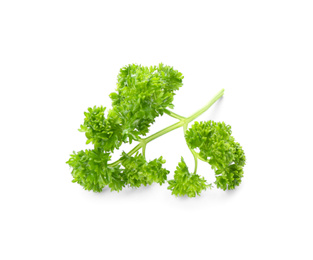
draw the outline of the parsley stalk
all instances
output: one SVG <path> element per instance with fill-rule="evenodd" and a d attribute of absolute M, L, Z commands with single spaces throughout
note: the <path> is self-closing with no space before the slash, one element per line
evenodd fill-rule
<path fill-rule="evenodd" d="M 138 145 L 134 147 L 131 151 L 126 154 L 130 156 L 134 154 L 139 150 L 142 148 L 142 152 L 144 156 L 146 147 L 147 144 L 155 139 L 176 129 L 182 127 L 184 127 L 184 134 L 187 129 L 187 125 L 198 117 L 210 108 L 216 101 L 222 97 L 224 93 L 224 89 L 222 89 L 204 106 L 193 114 L 187 118 L 179 115 L 171 111 L 165 109 L 165 113 L 174 118 L 180 120 L 180 121 L 172 125 L 167 127 L 148 137 L 140 139 L 140 141 Z M 197 168 L 197 158 L 202 159 L 197 156 L 197 154 L 194 150 L 190 149 L 195 159 L 195 171 L 193 172 L 196 172 Z M 108 165 L 113 167 L 119 164 L 122 160 L 120 159 Z"/>

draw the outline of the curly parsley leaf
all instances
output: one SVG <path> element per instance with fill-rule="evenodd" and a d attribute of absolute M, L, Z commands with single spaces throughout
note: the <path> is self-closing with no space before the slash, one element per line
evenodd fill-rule
<path fill-rule="evenodd" d="M 145 136 L 149 131 L 149 127 L 155 120 L 155 118 L 164 113 L 165 109 L 174 107 L 173 103 L 174 93 L 177 90 L 182 86 L 183 75 L 179 72 L 171 67 L 161 64 L 158 66 L 151 66 L 150 68 L 139 65 L 132 64 L 121 69 L 118 76 L 117 91 L 110 94 L 113 107 L 108 116 L 114 118 L 122 124 L 123 132 L 127 134 L 131 143 L 134 140 L 138 140 L 140 135 Z"/>
<path fill-rule="evenodd" d="M 87 190 L 91 190 L 95 192 L 101 192 L 105 186 L 109 186 L 111 190 L 120 191 L 125 185 L 125 181 L 122 180 L 120 165 L 113 167 L 108 165 L 108 162 L 111 156 L 102 149 L 98 148 L 90 150 L 80 151 L 78 153 L 74 152 L 73 153 L 70 158 L 67 162 L 73 169 L 72 170 L 73 181 L 72 182 L 80 184 L 82 186 Z"/>
<path fill-rule="evenodd" d="M 199 148 L 200 152 L 199 157 L 208 162 L 211 166 L 211 167 L 215 172 L 216 179 L 215 183 L 219 189 L 220 188 L 224 190 L 229 189 L 233 189 L 241 183 L 241 179 L 243 176 L 243 167 L 245 164 L 245 155 L 239 143 L 235 142 L 235 138 L 231 136 L 231 127 L 223 122 L 206 121 L 208 122 L 195 122 L 186 132 L 185 137 L 188 144 L 191 149 Z"/>
<path fill-rule="evenodd" d="M 79 131 L 85 133 L 87 140 L 87 144 L 91 142 L 97 147 L 103 148 L 107 152 L 111 151 L 111 153 L 115 149 L 120 147 L 123 141 L 125 142 L 125 137 L 123 134 L 121 125 L 117 123 L 114 119 L 110 118 L 105 118 L 104 112 L 106 108 L 104 107 L 98 107 L 94 106 L 93 108 L 88 108 L 88 112 L 83 113 L 85 114 L 84 124 L 80 127 Z"/>
<path fill-rule="evenodd" d="M 174 179 L 168 181 L 169 184 L 168 189 L 172 191 L 172 194 L 178 196 L 182 196 L 186 195 L 189 197 L 195 197 L 196 195 L 200 195 L 201 192 L 206 189 L 211 187 L 211 184 L 207 184 L 206 180 L 202 177 L 201 178 L 198 174 L 192 173 L 190 173 L 186 164 L 183 158 L 184 157 L 181 157 L 181 161 L 178 165 L 175 172 Z"/>
<path fill-rule="evenodd" d="M 132 187 L 139 187 L 142 185 L 147 186 L 145 185 L 150 185 L 154 182 L 159 183 L 161 186 L 167 179 L 167 174 L 170 172 L 161 166 L 165 163 L 165 161 L 162 156 L 149 162 L 147 162 L 143 155 L 137 153 L 135 156 L 130 156 L 123 152 L 122 159 L 122 166 L 124 167 L 123 174 L 125 182 Z"/>

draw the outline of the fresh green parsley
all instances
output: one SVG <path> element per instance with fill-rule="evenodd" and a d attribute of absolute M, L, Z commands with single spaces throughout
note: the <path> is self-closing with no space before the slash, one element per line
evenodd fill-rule
<path fill-rule="evenodd" d="M 188 129 L 189 124 L 213 105 L 224 93 L 223 89 L 202 108 L 187 118 L 168 110 L 174 108 L 173 101 L 175 93 L 182 85 L 183 75 L 172 67 L 161 64 L 157 66 L 146 67 L 133 64 L 122 68 L 119 73 L 116 92 L 111 93 L 112 107 L 105 116 L 106 108 L 101 106 L 90 108 L 85 113 L 85 119 L 79 130 L 85 133 L 88 143 L 93 143 L 93 149 L 73 153 L 67 163 L 72 169 L 73 182 L 80 184 L 85 189 L 100 193 L 105 187 L 109 187 L 112 191 L 121 191 L 125 186 L 136 187 L 150 185 L 155 182 L 161 184 L 168 183 L 168 189 L 172 191 L 172 195 L 194 197 L 208 188 L 215 186 L 224 190 L 233 189 L 240 184 L 243 176 L 243 168 L 245 164 L 245 154 L 239 143 L 231 136 L 231 127 L 223 122 L 208 121 L 204 122 L 196 122 Z M 194 172 L 190 172 L 183 158 L 179 162 L 175 172 L 173 180 L 166 180 L 169 173 L 163 166 L 165 160 L 161 157 L 148 162 L 145 157 L 145 152 L 147 144 L 161 136 L 183 126 L 185 139 L 195 161 Z M 166 114 L 178 120 L 178 122 L 156 133 L 146 137 L 149 131 L 149 127 L 155 122 L 155 118 Z M 204 177 L 200 177 L 197 173 L 198 159 L 208 163 L 214 171 L 216 179 L 214 183 L 207 183 Z M 111 163 L 111 154 L 124 143 L 130 143 L 134 141 L 138 142 L 137 146 L 127 153 L 123 151 L 119 160 Z"/>

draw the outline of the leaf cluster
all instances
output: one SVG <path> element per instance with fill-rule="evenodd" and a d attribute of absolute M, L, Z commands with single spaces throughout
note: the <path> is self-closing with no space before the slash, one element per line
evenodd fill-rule
<path fill-rule="evenodd" d="M 105 186 L 109 186 L 112 190 L 119 191 L 125 186 L 125 182 L 122 177 L 122 171 L 119 165 L 113 167 L 108 165 L 108 162 L 111 158 L 110 154 L 105 152 L 99 148 L 94 149 L 76 152 L 72 154 L 67 162 L 72 168 L 72 174 L 73 178 L 72 182 L 77 183 L 84 187 L 84 189 L 89 190 L 96 192 L 101 192 Z"/>
<path fill-rule="evenodd" d="M 211 188 L 211 184 L 207 184 L 207 182 L 204 178 L 199 176 L 199 175 L 194 173 L 190 173 L 186 164 L 182 156 L 181 158 L 181 162 L 179 162 L 174 175 L 174 179 L 168 181 L 169 184 L 168 189 L 172 191 L 172 194 L 178 196 L 182 196 L 186 195 L 189 197 L 195 197 L 196 195 L 200 195 L 200 193 L 208 188 Z"/>
<path fill-rule="evenodd" d="M 157 66 L 146 67 L 139 65 L 133 64 L 122 68 L 118 76 L 117 91 L 110 94 L 112 101 L 112 109 L 109 113 L 109 117 L 113 118 L 122 125 L 123 131 L 128 135 L 130 142 L 133 140 L 138 140 L 140 135 L 145 136 L 149 131 L 149 127 L 155 120 L 155 118 L 164 113 L 165 109 L 169 108 L 173 108 L 173 100 L 175 93 L 173 93 L 182 86 L 183 75 L 179 72 L 171 67 L 162 65 L 162 63 Z"/>
<path fill-rule="evenodd" d="M 167 179 L 167 174 L 170 172 L 161 166 L 166 162 L 162 156 L 149 162 L 147 162 L 143 155 L 138 153 L 134 156 L 130 156 L 123 152 L 122 159 L 122 164 L 124 168 L 123 173 L 123 177 L 126 183 L 131 187 L 139 187 L 142 185 L 147 186 L 145 185 L 150 185 L 154 182 L 159 183 L 161 186 Z"/>
<path fill-rule="evenodd" d="M 112 109 L 105 115 L 106 108 L 101 106 L 90 108 L 84 113 L 85 117 L 84 122 L 80 127 L 79 131 L 84 132 L 87 139 L 87 144 L 92 143 L 95 149 L 76 152 L 73 153 L 67 162 L 72 168 L 73 181 L 81 185 L 87 190 L 92 190 L 99 193 L 105 186 L 109 186 L 113 190 L 119 191 L 127 185 L 134 187 L 139 187 L 142 185 L 149 185 L 154 182 L 162 184 L 166 181 L 169 171 L 161 167 L 166 161 L 161 157 L 147 162 L 144 156 L 140 154 L 133 156 L 127 155 L 124 151 L 117 165 L 108 164 L 112 156 L 109 154 L 120 148 L 123 143 L 132 143 L 133 140 L 139 141 L 149 130 L 150 125 L 154 122 L 156 117 L 163 114 L 166 108 L 173 108 L 173 104 L 174 92 L 182 86 L 182 81 L 183 77 L 181 73 L 171 67 L 160 64 L 157 66 L 146 67 L 139 65 L 132 64 L 122 68 L 118 76 L 117 91 L 110 94 L 112 101 Z"/>
<path fill-rule="evenodd" d="M 137 153 L 135 156 L 129 156 L 124 151 L 121 160 L 121 164 L 114 166 L 108 164 L 111 157 L 109 153 L 104 152 L 102 149 L 98 148 L 96 149 L 74 152 L 73 153 L 67 163 L 73 168 L 72 172 L 73 180 L 72 182 L 77 183 L 84 187 L 87 190 L 91 190 L 95 192 L 101 192 L 106 185 L 113 191 L 120 191 L 127 185 L 138 188 L 142 185 L 150 185 L 154 182 L 159 183 L 161 186 L 167 179 L 167 174 L 170 172 L 162 167 L 165 162 L 162 156 L 149 162 L 142 155 Z"/>
<path fill-rule="evenodd" d="M 103 149 L 107 152 L 115 150 L 113 149 L 118 149 L 124 141 L 125 143 L 128 137 L 124 134 L 123 136 L 123 130 L 121 125 L 117 123 L 114 119 L 110 118 L 111 117 L 105 118 L 104 114 L 106 107 L 98 107 L 94 106 L 93 108 L 88 108 L 88 112 L 83 113 L 85 114 L 84 124 L 80 127 L 79 131 L 85 133 L 87 140 L 86 144 L 93 143 L 95 147 L 99 147 Z"/>
<path fill-rule="evenodd" d="M 191 149 L 200 148 L 199 157 L 208 162 L 211 166 L 211 167 L 215 172 L 216 179 L 215 183 L 217 187 L 224 190 L 229 189 L 233 189 L 241 183 L 241 179 L 243 176 L 243 167 L 245 164 L 245 155 L 243 150 L 239 143 L 237 143 L 232 135 L 231 126 L 227 125 L 223 122 L 206 121 L 208 122 L 195 122 L 186 132 L 185 137 L 188 144 Z"/>

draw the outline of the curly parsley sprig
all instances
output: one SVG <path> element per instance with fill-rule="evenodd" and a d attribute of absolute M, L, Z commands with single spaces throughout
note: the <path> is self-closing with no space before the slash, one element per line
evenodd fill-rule
<path fill-rule="evenodd" d="M 121 191 L 125 186 L 136 187 L 150 185 L 155 182 L 161 185 L 166 182 L 169 171 L 162 167 L 165 161 L 162 157 L 148 162 L 145 157 L 146 146 L 151 141 L 178 128 L 183 127 L 185 139 L 195 161 L 194 172 L 190 173 L 183 157 L 178 165 L 174 175 L 174 179 L 168 181 L 168 188 L 174 195 L 194 197 L 207 188 L 212 188 L 213 184 L 208 184 L 205 179 L 197 174 L 198 159 L 209 163 L 215 172 L 217 188 L 225 189 L 233 189 L 240 184 L 243 176 L 243 167 L 245 163 L 245 156 L 241 146 L 234 139 L 231 135 L 231 128 L 223 122 L 217 123 L 212 121 L 204 122 L 195 122 L 188 130 L 188 124 L 190 123 L 207 110 L 224 94 L 224 88 L 220 91 L 203 107 L 188 117 L 181 116 L 169 110 L 173 108 L 174 92 L 182 86 L 183 75 L 171 67 L 160 64 L 158 66 L 148 67 L 133 64 L 122 68 L 118 76 L 117 91 L 110 94 L 112 101 L 112 107 L 105 116 L 105 106 L 89 108 L 85 115 L 84 123 L 78 131 L 85 132 L 87 143 L 94 144 L 94 149 L 76 152 L 73 153 L 67 162 L 72 168 L 73 182 L 77 182 L 87 190 L 101 192 L 106 186 L 115 191 Z M 145 137 L 149 130 L 150 125 L 154 123 L 156 118 L 164 113 L 178 120 L 175 124 L 171 125 L 152 135 Z M 110 162 L 111 154 L 124 143 L 131 143 L 137 141 L 137 146 L 127 153 L 123 151 L 121 158 L 114 162 Z M 193 149 L 199 148 L 199 153 Z"/>

